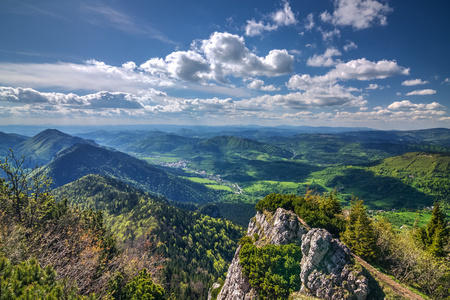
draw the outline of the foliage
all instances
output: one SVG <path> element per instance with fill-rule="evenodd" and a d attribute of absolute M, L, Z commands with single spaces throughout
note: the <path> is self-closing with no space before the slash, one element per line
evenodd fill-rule
<path fill-rule="evenodd" d="M 158 285 L 153 283 L 150 273 L 145 269 L 140 271 L 139 275 L 134 278 L 124 287 L 124 292 L 123 299 L 141 300 L 161 300 L 165 299 L 164 290 Z"/>
<path fill-rule="evenodd" d="M 423 249 L 422 244 L 417 242 L 415 230 L 404 230 L 400 232 L 395 232 L 387 220 L 382 220 L 374 223 L 375 247 L 377 255 L 375 261 L 377 265 L 392 275 L 401 282 L 408 284 L 420 290 L 434 299 L 448 299 L 450 296 L 450 265 L 449 260 L 435 256 Z"/>
<path fill-rule="evenodd" d="M 115 239 L 103 224 L 103 213 L 90 210 L 81 211 L 69 206 L 67 201 L 56 202 L 49 192 L 49 180 L 40 172 L 40 168 L 28 169 L 24 157 L 18 158 L 12 154 L 0 164 L 1 169 L 7 178 L 0 179 L 0 253 L 14 265 L 20 265 L 19 270 L 24 268 L 28 265 L 38 275 L 39 266 L 46 266 L 45 272 L 56 278 L 65 278 L 64 295 L 72 290 L 84 295 L 89 295 L 95 293 L 101 296 L 106 294 L 106 284 L 111 275 L 126 264 L 132 266 L 137 265 L 131 262 L 131 258 L 126 252 L 122 253 L 118 248 Z M 50 272 L 52 268 L 56 271 L 57 275 Z"/>
<path fill-rule="evenodd" d="M 223 219 L 218 219 L 176 208 L 167 204 L 165 199 L 148 194 L 126 185 L 117 180 L 96 175 L 89 175 L 56 190 L 55 194 L 58 199 L 69 198 L 82 208 L 90 207 L 104 210 L 104 222 L 115 233 L 120 243 L 128 246 L 135 245 L 145 240 L 156 246 L 147 250 L 143 255 L 148 256 L 160 255 L 166 258 L 158 277 L 168 296 L 177 299 L 191 299 L 206 298 L 209 286 L 226 271 L 235 251 L 238 238 L 244 234 L 243 228 Z"/>
<path fill-rule="evenodd" d="M 357 255 L 365 259 L 373 259 L 375 255 L 374 248 L 375 242 L 373 230 L 372 220 L 368 217 L 365 206 L 363 205 L 363 201 L 356 198 L 352 202 L 352 204 L 348 218 L 346 229 L 341 236 L 341 240 Z"/>
<path fill-rule="evenodd" d="M 342 210 L 339 202 L 336 196 L 336 192 L 332 191 L 327 194 L 319 195 L 309 190 L 308 190 L 304 197 L 300 196 L 291 195 L 271 194 L 266 196 L 263 200 L 259 201 L 255 207 L 256 211 L 264 211 L 262 210 L 275 211 L 278 207 L 293 211 L 309 225 L 312 227 L 324 228 L 334 235 L 338 236 L 340 232 L 344 230 L 345 222 L 342 216 Z"/>
<path fill-rule="evenodd" d="M 417 236 L 424 246 L 427 251 L 432 255 L 442 257 L 446 255 L 444 248 L 450 241 L 449 234 L 450 236 L 450 229 L 444 213 L 439 202 L 435 202 L 432 212 L 432 216 L 426 227 L 427 228 L 419 228 L 417 231 Z"/>
<path fill-rule="evenodd" d="M 242 273 L 249 278 L 250 285 L 255 288 L 262 299 L 287 299 L 288 295 L 293 292 L 299 290 L 301 284 L 299 275 L 300 273 L 301 248 L 295 245 L 269 245 L 259 248 L 252 244 L 251 239 L 243 244 L 239 254 L 240 264 L 242 268 Z"/>
<path fill-rule="evenodd" d="M 67 289 L 63 281 L 57 279 L 57 274 L 51 266 L 48 266 L 43 270 L 35 259 L 31 259 L 23 262 L 17 265 L 12 265 L 8 259 L 2 255 L 0 255 L 0 295 L 1 299 L 78 299 L 83 298 L 77 295 L 77 290 L 73 288 Z"/>

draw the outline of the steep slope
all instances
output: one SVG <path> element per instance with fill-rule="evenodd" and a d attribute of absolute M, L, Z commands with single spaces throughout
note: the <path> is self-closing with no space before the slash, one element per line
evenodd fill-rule
<path fill-rule="evenodd" d="M 63 151 L 45 167 L 45 170 L 53 180 L 54 187 L 58 187 L 78 179 L 89 174 L 97 174 L 117 178 L 127 183 L 142 189 L 146 191 L 163 195 L 173 200 L 183 202 L 205 203 L 214 201 L 218 199 L 222 193 L 209 189 L 203 185 L 174 176 L 145 162 L 118 151 L 87 144 L 77 144 L 70 148 Z"/>
<path fill-rule="evenodd" d="M 18 146 L 19 145 L 28 139 L 28 137 L 16 134 L 10 134 L 2 132 L 0 132 L 0 159 L 3 160 L 3 157 L 7 155 L 10 151 L 8 150 L 11 149 L 15 151 Z"/>
<path fill-rule="evenodd" d="M 208 216 L 176 208 L 167 204 L 164 198 L 153 196 L 129 186 L 115 179 L 97 175 L 88 175 L 76 181 L 56 189 L 53 193 L 60 200 L 67 198 L 70 203 L 85 208 L 95 208 L 103 211 L 105 224 L 114 232 L 120 242 L 127 245 L 147 244 L 147 255 L 158 254 L 164 256 L 166 260 L 160 273 L 160 280 L 168 294 L 173 294 L 174 299 L 206 299 L 207 287 L 226 271 L 231 260 L 239 238 L 244 233 L 241 227 L 223 219 L 214 219 Z"/>
<path fill-rule="evenodd" d="M 76 144 L 84 144 L 95 145 L 95 142 L 66 134 L 55 129 L 47 129 L 25 141 L 19 146 L 17 150 L 20 155 L 24 155 L 35 163 L 38 164 L 46 164 L 60 151 L 68 148 Z"/>
<path fill-rule="evenodd" d="M 380 176 L 387 176 L 395 178 L 413 187 L 422 192 L 435 197 L 440 200 L 450 203 L 450 154 L 446 153 L 437 153 L 415 152 L 409 153 L 399 156 L 388 158 L 368 169 Z"/>

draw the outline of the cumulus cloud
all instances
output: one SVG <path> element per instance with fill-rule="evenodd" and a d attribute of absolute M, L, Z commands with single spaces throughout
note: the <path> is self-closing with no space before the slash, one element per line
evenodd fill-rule
<path fill-rule="evenodd" d="M 295 57 L 284 49 L 274 49 L 264 56 L 258 56 L 247 48 L 243 37 L 227 33 L 215 32 L 208 39 L 195 41 L 192 45 L 190 50 L 173 52 L 163 58 L 155 57 L 138 66 L 135 62 L 129 61 L 119 66 L 112 66 L 96 60 L 89 60 L 82 64 L 66 63 L 41 64 L 33 63 L 0 63 L 0 82 L 6 85 L 17 86 L 25 86 L 35 88 L 58 88 L 64 90 L 77 90 L 123 92 L 137 93 L 148 88 L 174 88 L 183 89 L 189 86 L 189 88 L 213 91 L 223 94 L 236 95 L 237 87 L 233 90 L 208 84 L 215 81 L 221 83 L 228 83 L 228 77 L 253 77 L 264 76 L 273 77 L 293 73 Z M 199 82 L 203 85 L 188 86 Z M 238 93 L 242 95 L 242 90 Z"/>
<path fill-rule="evenodd" d="M 248 20 L 245 29 L 245 35 L 250 36 L 257 36 L 261 34 L 266 31 L 273 31 L 277 29 L 282 26 L 289 26 L 297 24 L 297 20 L 289 4 L 290 3 L 285 0 L 283 8 L 276 11 L 265 17 L 271 20 L 265 23 L 262 21 L 257 21 L 253 19 L 252 20 Z"/>
<path fill-rule="evenodd" d="M 271 17 L 274 22 L 279 26 L 285 26 L 294 25 L 298 22 L 297 21 L 293 12 L 289 4 L 290 3 L 286 1 L 285 0 L 283 9 L 281 9 L 271 14 Z"/>
<path fill-rule="evenodd" d="M 443 81 L 446 83 L 450 83 L 450 78 L 447 78 Z"/>
<path fill-rule="evenodd" d="M 226 82 L 226 76 L 244 77 L 247 76 L 276 76 L 293 73 L 294 57 L 285 50 L 271 50 L 267 56 L 263 57 L 259 57 L 248 49 L 245 44 L 243 37 L 228 33 L 214 32 L 209 39 L 195 41 L 190 51 L 179 51 L 168 55 L 165 59 L 155 58 L 151 59 L 140 66 L 140 68 L 153 75 L 173 77 L 179 79 L 191 81 L 197 81 L 216 80 L 220 82 Z"/>
<path fill-rule="evenodd" d="M 114 109 L 118 108 L 123 109 L 138 109 L 143 108 L 143 106 L 136 97 L 128 93 L 110 92 L 100 92 L 81 96 L 71 93 L 67 94 L 61 93 L 45 93 L 29 88 L 0 87 L 0 102 L 9 102 L 15 104 L 19 104 L 38 105 L 47 104 L 52 106 L 61 108 L 96 109 L 100 109 L 109 108 Z"/>
<path fill-rule="evenodd" d="M 433 102 L 428 104 L 421 103 L 415 104 L 408 100 L 404 100 L 402 101 L 398 101 L 394 102 L 387 107 L 388 109 L 395 110 L 408 110 L 412 109 L 419 110 L 437 110 L 441 111 L 446 108 L 445 107 L 437 102 Z"/>
<path fill-rule="evenodd" d="M 273 85 L 265 85 L 264 81 L 259 79 L 254 79 L 248 84 L 247 85 L 248 88 L 256 90 L 269 91 L 276 91 L 281 89 L 279 88 L 278 88 Z"/>
<path fill-rule="evenodd" d="M 340 26 L 351 26 L 357 30 L 368 28 L 378 24 L 383 26 L 387 24 L 387 14 L 393 11 L 388 5 L 375 0 L 335 0 L 334 3 L 335 9 L 331 14 L 327 11 L 322 13 L 321 16 L 322 21 L 331 23 Z"/>
<path fill-rule="evenodd" d="M 405 86 L 411 86 L 420 85 L 429 84 L 429 81 L 424 81 L 421 79 L 413 79 L 411 80 L 407 80 L 402 82 L 402 85 Z"/>
<path fill-rule="evenodd" d="M 369 84 L 369 86 L 365 88 L 368 90 L 372 90 L 381 89 L 381 87 L 377 84 Z"/>
<path fill-rule="evenodd" d="M 396 75 L 409 75 L 409 69 L 400 66 L 394 61 L 383 60 L 376 62 L 369 61 L 363 57 L 362 59 L 354 60 L 344 63 L 343 62 L 336 64 L 334 68 L 324 75 L 311 77 L 310 75 L 306 74 L 300 75 L 296 74 L 292 76 L 286 86 L 290 89 L 306 90 L 313 87 L 317 86 L 321 87 L 334 84 L 338 81 L 356 80 L 365 81 L 376 79 L 384 79 Z"/>
<path fill-rule="evenodd" d="M 349 51 L 355 49 L 359 48 L 358 47 L 353 41 L 348 41 L 346 45 L 343 46 L 344 51 L 348 52 Z"/>
<path fill-rule="evenodd" d="M 373 62 L 363 58 L 361 59 L 353 60 L 346 63 L 341 63 L 336 65 L 335 69 L 330 71 L 328 75 L 333 78 L 337 78 L 343 80 L 347 80 L 354 79 L 361 80 L 384 79 L 396 75 L 409 75 L 409 68 L 404 68 L 398 65 L 395 61 L 381 60 L 377 62 Z"/>
<path fill-rule="evenodd" d="M 406 94 L 407 96 L 416 95 L 431 95 L 436 94 L 436 90 L 430 89 L 425 89 L 421 90 L 415 90 L 410 92 Z"/>
<path fill-rule="evenodd" d="M 291 93 L 284 95 L 266 95 L 237 102 L 237 108 L 252 110 L 268 110 L 270 111 L 282 108 L 292 110 L 301 110 L 309 108 L 317 108 L 343 106 L 360 107 L 366 105 L 367 101 L 361 96 L 356 96 L 351 93 L 345 88 L 338 85 L 326 87 L 318 87 L 312 88 L 302 93 L 300 92 Z"/>
<path fill-rule="evenodd" d="M 342 54 L 340 51 L 334 48 L 330 48 L 326 50 L 324 54 L 319 55 L 315 55 L 307 60 L 307 64 L 308 66 L 321 67 L 328 67 L 336 65 L 340 61 L 337 61 L 333 60 L 333 56 L 341 56 Z"/>

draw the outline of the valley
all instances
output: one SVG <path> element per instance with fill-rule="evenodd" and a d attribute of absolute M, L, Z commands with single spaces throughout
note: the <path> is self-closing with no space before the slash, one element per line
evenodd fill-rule
<path fill-rule="evenodd" d="M 70 214 L 88 214 L 104 235 L 112 238 L 117 253 L 141 257 L 143 263 L 135 269 L 150 269 L 154 278 L 163 288 L 168 299 L 207 299 L 209 288 L 216 282 L 223 284 L 239 240 L 245 233 L 250 220 L 266 201 L 275 201 L 272 208 L 279 206 L 294 211 L 311 226 L 328 229 L 335 236 L 343 235 L 344 229 L 341 208 L 331 214 L 322 207 L 334 201 L 346 212 L 352 211 L 357 199 L 363 199 L 368 215 L 379 223 L 389 221 L 394 231 L 399 233 L 419 227 L 424 229 L 433 217 L 433 204 L 439 200 L 448 221 L 450 209 L 450 129 L 436 129 L 409 131 L 343 131 L 305 132 L 305 128 L 283 130 L 271 128 L 223 128 L 205 127 L 200 130 L 193 128 L 180 128 L 175 131 L 143 130 L 94 131 L 68 134 L 56 129 L 46 129 L 33 136 L 11 133 L 0 133 L 0 154 L 9 160 L 0 159 L 3 164 L 3 177 L 8 164 L 23 158 L 22 163 L 14 165 L 27 174 L 22 181 L 30 180 L 30 190 L 37 175 L 52 179 L 47 185 L 38 187 L 37 194 L 47 191 L 53 201 L 75 210 Z M 138 275 L 122 267 L 105 266 L 126 279 L 109 278 L 109 286 L 127 282 Z M 280 200 L 277 195 L 306 196 L 308 208 L 292 204 L 294 200 Z M 103 297 L 111 291 L 105 286 L 94 291 Z M 4 240 L 17 246 L 15 241 L 7 239 L 3 231 Z M 55 220 L 67 213 L 55 213 Z M 42 229 L 33 229 L 37 238 Z M 32 253 L 34 244 L 25 244 Z M 22 220 L 8 226 L 19 227 Z M 55 266 L 58 274 L 66 269 Z M 94 290 L 86 289 L 83 293 L 87 295 Z M 390 266 L 383 266 L 388 273 Z M 107 255 L 117 256 L 116 252 Z"/>

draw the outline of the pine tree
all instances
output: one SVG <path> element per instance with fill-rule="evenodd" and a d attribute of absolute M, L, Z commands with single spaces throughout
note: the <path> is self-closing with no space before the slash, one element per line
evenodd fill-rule
<path fill-rule="evenodd" d="M 445 256 L 444 245 L 448 242 L 448 238 L 450 231 L 447 223 L 445 219 L 445 215 L 440 205 L 437 201 L 434 205 L 432 212 L 432 216 L 425 229 L 425 234 L 422 235 L 423 241 L 428 251 L 432 254 L 436 256 Z"/>
<path fill-rule="evenodd" d="M 341 236 L 342 241 L 357 255 L 366 259 L 372 259 L 374 256 L 375 241 L 372 221 L 368 216 L 363 201 L 356 198 L 352 200 L 352 204 L 346 229 Z"/>

